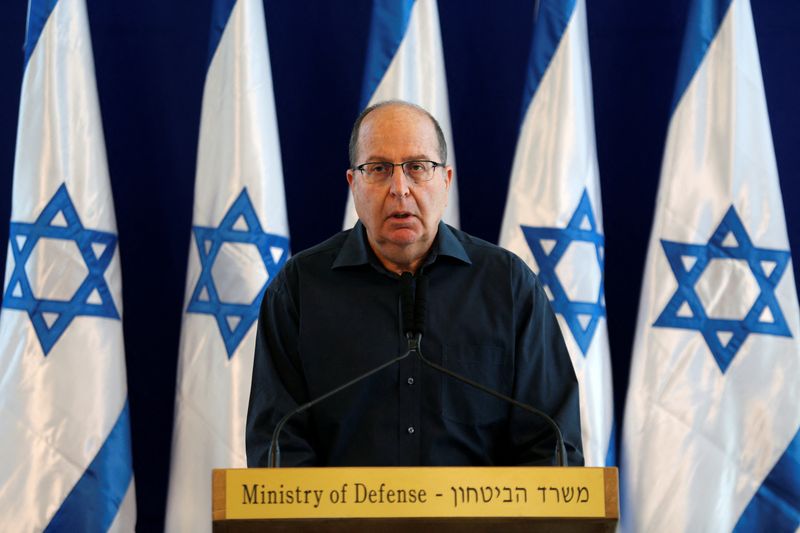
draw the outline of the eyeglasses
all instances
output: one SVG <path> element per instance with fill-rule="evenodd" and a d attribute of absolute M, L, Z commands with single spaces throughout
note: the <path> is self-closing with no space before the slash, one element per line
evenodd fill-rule
<path fill-rule="evenodd" d="M 356 166 L 353 170 L 360 170 L 366 182 L 372 184 L 378 184 L 386 182 L 393 176 L 394 171 L 394 167 L 398 166 L 402 167 L 404 174 L 416 184 L 429 181 L 433 178 L 436 167 L 445 167 L 445 164 L 427 160 L 412 160 L 399 163 L 385 162 L 369 162 Z"/>

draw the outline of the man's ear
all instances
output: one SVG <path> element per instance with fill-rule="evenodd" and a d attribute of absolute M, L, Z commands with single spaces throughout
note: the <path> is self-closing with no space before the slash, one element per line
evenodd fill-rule
<path fill-rule="evenodd" d="M 446 188 L 448 191 L 452 182 L 453 174 L 453 167 L 448 165 L 444 167 L 445 173 Z"/>

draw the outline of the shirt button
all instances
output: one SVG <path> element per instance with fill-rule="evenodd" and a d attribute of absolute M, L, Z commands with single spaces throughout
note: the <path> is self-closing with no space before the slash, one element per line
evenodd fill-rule
<path fill-rule="evenodd" d="M 414 383 L 415 382 L 413 377 L 409 377 L 407 380 L 408 385 L 413 385 Z"/>
<path fill-rule="evenodd" d="M 407 432 L 410 434 L 414 434 L 415 432 L 415 428 L 412 426 L 411 426 L 407 428 Z"/>

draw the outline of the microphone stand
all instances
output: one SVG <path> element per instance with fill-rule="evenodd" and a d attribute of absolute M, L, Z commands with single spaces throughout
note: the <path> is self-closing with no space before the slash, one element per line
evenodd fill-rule
<path fill-rule="evenodd" d="M 494 397 L 505 401 L 519 408 L 542 417 L 551 427 L 556 436 L 557 444 L 556 442 L 555 457 L 557 466 L 568 466 L 567 456 L 563 436 L 559 427 L 551 417 L 544 412 L 483 385 L 470 379 L 460 375 L 440 365 L 429 360 L 422 354 L 421 347 L 421 339 L 422 335 L 418 333 L 415 338 L 411 339 L 411 334 L 407 334 L 409 345 L 409 351 L 406 355 L 412 351 L 416 352 L 419 359 L 423 364 L 440 372 L 456 380 Z"/>
<path fill-rule="evenodd" d="M 566 450 L 562 433 L 554 420 L 544 412 L 465 377 L 427 359 L 421 351 L 421 342 L 425 325 L 425 319 L 427 303 L 427 278 L 421 278 L 417 286 L 417 297 L 415 303 L 411 291 L 412 274 L 406 272 L 400 277 L 403 289 L 401 293 L 403 326 L 408 344 L 408 351 L 306 403 L 299 406 L 285 415 L 274 428 L 269 449 L 268 468 L 280 468 L 280 456 L 279 435 L 289 419 L 349 387 L 406 358 L 412 353 L 416 353 L 419 359 L 423 364 L 456 380 L 544 419 L 551 427 L 556 437 L 555 459 L 558 466 L 568 466 Z"/>
<path fill-rule="evenodd" d="M 420 276 L 417 282 L 415 299 L 411 293 L 411 274 L 404 273 L 402 279 L 402 288 L 401 297 L 404 305 L 406 314 L 405 324 L 411 324 L 411 318 L 413 314 L 413 328 L 405 327 L 409 349 L 409 353 L 413 351 L 417 353 L 419 360 L 425 365 L 469 386 L 538 416 L 544 419 L 551 427 L 556 437 L 555 459 L 558 466 L 568 466 L 566 450 L 563 437 L 559 427 L 552 418 L 542 411 L 465 377 L 429 360 L 422 354 L 421 345 L 422 336 L 425 329 L 425 322 L 427 311 L 427 305 L 428 277 Z M 413 302 L 414 310 L 410 311 Z"/>
<path fill-rule="evenodd" d="M 279 436 L 286 422 L 295 415 L 300 413 L 312 407 L 318 403 L 365 379 L 386 368 L 393 365 L 409 356 L 415 349 L 410 348 L 407 352 L 359 376 L 300 406 L 286 414 L 278 423 L 273 432 L 269 448 L 268 463 L 268 467 L 273 468 L 280 468 L 280 447 L 278 441 Z"/>

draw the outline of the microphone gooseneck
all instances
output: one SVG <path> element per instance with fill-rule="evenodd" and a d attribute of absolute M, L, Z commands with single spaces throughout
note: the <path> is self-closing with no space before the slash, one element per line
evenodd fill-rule
<path fill-rule="evenodd" d="M 534 414 L 545 420 L 551 428 L 556 437 L 555 461 L 558 466 L 569 466 L 563 436 L 557 423 L 548 415 L 542 411 L 456 373 L 427 359 L 422 353 L 421 342 L 424 331 L 427 311 L 427 301 L 428 277 L 420 275 L 417 280 L 416 289 L 416 296 L 414 304 L 414 333 L 416 334 L 412 344 L 412 336 L 407 336 L 409 340 L 409 353 L 414 351 L 422 363 L 448 376 L 494 397 L 505 401 L 517 407 Z"/>
<path fill-rule="evenodd" d="M 271 440 L 268 455 L 268 467 L 272 468 L 276 468 L 280 467 L 280 451 L 279 440 L 280 434 L 285 424 L 294 416 L 312 407 L 322 401 L 390 366 L 391 366 L 407 357 L 413 351 L 409 350 L 403 354 L 388 361 L 366 372 L 314 399 L 306 403 L 299 406 L 288 413 L 280 420 L 274 429 Z"/>
<path fill-rule="evenodd" d="M 269 449 L 268 466 L 274 468 L 280 467 L 280 452 L 279 439 L 281 431 L 289 419 L 340 392 L 415 353 L 423 364 L 456 380 L 538 416 L 545 420 L 552 429 L 556 437 L 555 459 L 558 466 L 567 466 L 567 456 L 563 436 L 556 422 L 544 412 L 465 377 L 427 359 L 422 353 L 421 343 L 424 332 L 427 312 L 428 282 L 427 276 L 419 275 L 416 280 L 416 292 L 413 287 L 414 277 L 410 272 L 403 272 L 400 279 L 401 326 L 408 343 L 408 351 L 362 374 L 318 397 L 293 409 L 280 420 L 273 431 Z"/>
<path fill-rule="evenodd" d="M 563 436 L 559 427 L 555 421 L 548 415 L 542 411 L 512 398 L 443 367 L 425 358 L 422 352 L 420 343 L 418 344 L 416 351 L 418 357 L 424 364 L 461 382 L 499 399 L 503 400 L 517 407 L 534 414 L 544 419 L 551 428 L 556 437 L 555 461 L 557 466 L 568 466 L 568 461 Z"/>
<path fill-rule="evenodd" d="M 413 349 L 411 340 L 409 340 L 409 349 L 404 353 L 360 375 L 316 398 L 297 407 L 289 412 L 278 422 L 273 431 L 268 453 L 268 468 L 280 468 L 280 451 L 279 438 L 283 428 L 288 421 L 296 415 L 303 412 L 317 404 L 388 367 L 393 365 L 409 356 L 417 348 L 420 336 L 414 337 L 413 331 L 414 327 L 414 312 L 412 287 L 413 275 L 407 271 L 400 276 L 401 298 L 401 320 L 403 331 L 408 339 L 414 338 Z"/>

